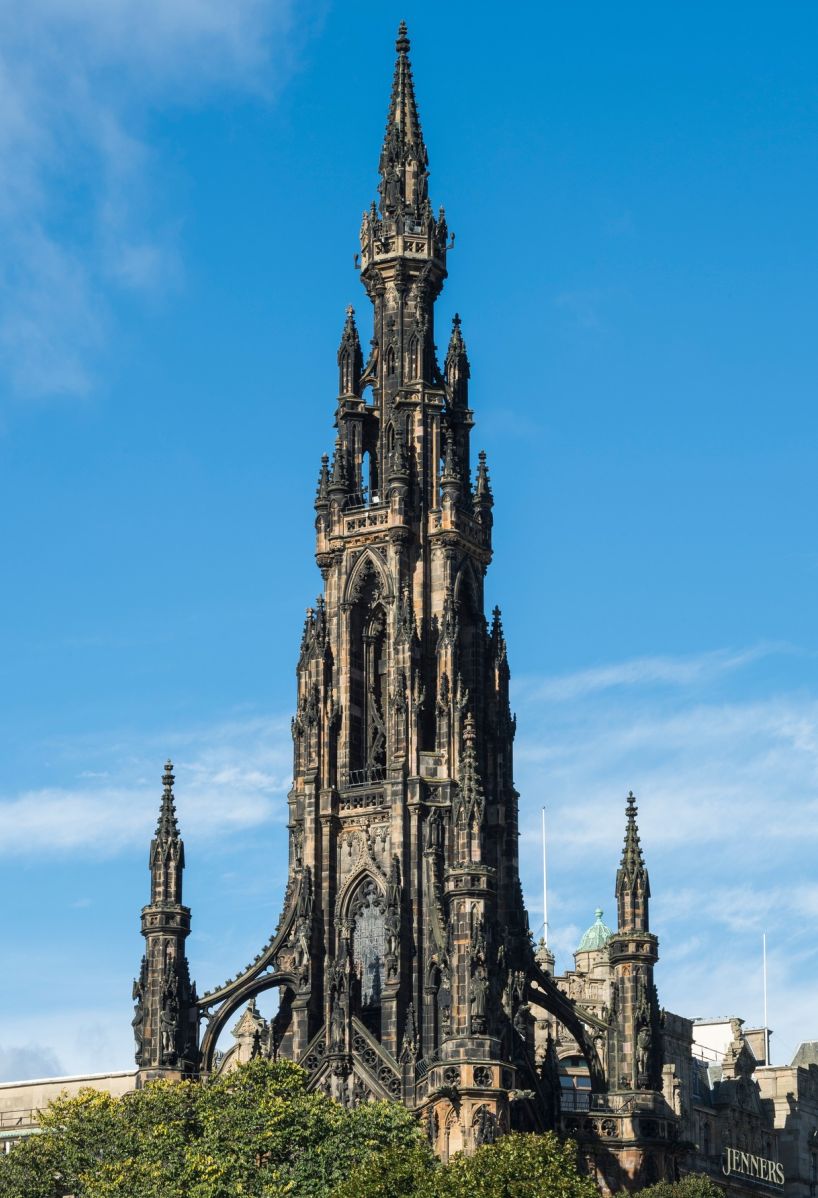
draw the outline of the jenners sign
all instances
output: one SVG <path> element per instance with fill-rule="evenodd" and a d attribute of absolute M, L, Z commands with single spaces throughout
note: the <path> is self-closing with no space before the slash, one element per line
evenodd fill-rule
<path fill-rule="evenodd" d="M 783 1186 L 785 1181 L 783 1166 L 779 1163 L 735 1148 L 727 1147 L 724 1151 L 724 1157 L 722 1165 L 722 1171 L 725 1176 L 735 1175 L 755 1179 L 768 1184 L 778 1186 Z"/>

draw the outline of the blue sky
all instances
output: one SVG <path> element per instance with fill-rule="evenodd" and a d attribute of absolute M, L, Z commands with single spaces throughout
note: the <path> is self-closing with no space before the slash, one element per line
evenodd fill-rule
<path fill-rule="evenodd" d="M 368 336 L 368 305 L 352 266 L 361 212 L 374 196 L 398 19 L 407 18 L 433 194 L 456 234 L 438 330 L 459 310 L 470 350 L 477 440 L 488 452 L 496 499 L 496 553 L 486 591 L 503 609 L 514 679 L 525 886 L 533 928 L 542 922 L 538 834 L 541 803 L 549 804 L 552 940 L 563 968 L 598 903 L 609 917 L 628 788 L 637 792 L 662 956 L 657 978 L 663 1004 L 684 1014 L 761 1016 L 760 944 L 769 933 L 774 1061 L 817 1034 L 818 636 L 816 269 L 818 254 L 814 4 L 517 5 L 500 24 L 495 6 L 380 5 L 210 0 L 36 0 L 0 13 L 0 540 L 6 570 L 0 597 L 0 799 L 5 961 L 0 983 L 0 1075 L 7 1077 L 130 1066 L 130 984 L 141 954 L 137 912 L 147 896 L 147 852 L 166 754 L 177 762 L 177 799 L 187 846 L 192 970 L 203 989 L 238 970 L 276 925 L 286 869 L 284 827 L 295 660 L 304 608 L 317 593 L 311 506 L 320 454 L 330 447 L 338 338 L 349 301 Z"/>

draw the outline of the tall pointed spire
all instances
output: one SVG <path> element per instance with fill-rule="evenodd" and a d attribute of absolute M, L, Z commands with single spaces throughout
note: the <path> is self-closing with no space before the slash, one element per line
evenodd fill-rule
<path fill-rule="evenodd" d="M 157 827 L 154 841 L 160 841 L 165 844 L 172 840 L 179 841 L 179 834 L 173 790 L 175 778 L 173 772 L 173 762 L 168 759 L 165 764 L 164 771 L 162 776 L 163 790 Z"/>
<path fill-rule="evenodd" d="M 619 930 L 637 930 L 647 932 L 649 928 L 649 907 L 650 889 L 648 873 L 644 860 L 636 818 L 638 810 L 634 793 L 629 791 L 626 808 L 626 829 L 620 866 L 617 872 L 615 891 L 617 901 Z"/>
<path fill-rule="evenodd" d="M 422 203 L 427 200 L 427 186 L 426 182 L 428 157 L 422 134 L 415 96 L 411 67 L 408 55 L 410 46 L 406 24 L 402 21 L 399 26 L 396 47 L 397 58 L 395 66 L 386 130 L 379 166 L 381 177 L 381 215 L 391 214 L 403 205 L 419 214 Z"/>
<path fill-rule="evenodd" d="M 173 788 L 174 783 L 173 762 L 167 759 L 162 777 L 163 789 L 157 826 L 150 848 L 150 865 L 152 876 L 152 903 L 163 902 L 180 903 L 182 898 L 182 872 L 184 868 L 184 845 L 179 833 Z"/>
<path fill-rule="evenodd" d="M 195 1072 L 198 1062 L 198 1036 L 195 986 L 191 982 L 184 944 L 190 929 L 190 909 L 182 904 L 182 885 L 184 865 L 184 845 L 180 837 L 175 808 L 173 763 L 167 760 L 162 778 L 163 790 L 157 827 L 150 848 L 149 864 L 151 875 L 150 903 L 142 909 L 141 924 L 146 943 L 140 973 L 133 986 L 135 1011 L 132 1023 L 141 1082 L 160 1076 L 185 1076 Z"/>

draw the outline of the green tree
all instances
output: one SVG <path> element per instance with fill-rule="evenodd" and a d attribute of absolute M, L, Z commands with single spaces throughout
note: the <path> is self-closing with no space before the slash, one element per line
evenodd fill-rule
<path fill-rule="evenodd" d="M 324 1198 L 373 1161 L 379 1161 L 383 1151 L 392 1152 L 394 1162 L 419 1153 L 426 1162 L 432 1159 L 423 1134 L 414 1115 L 402 1105 L 394 1102 L 364 1103 L 348 1112 L 335 1105 L 339 1116 L 332 1133 L 315 1151 L 304 1155 L 293 1170 L 297 1194 L 306 1198 Z M 379 1191 L 371 1189 L 372 1179 L 378 1175 L 369 1170 L 367 1184 L 349 1192 L 356 1198 L 366 1198 Z M 392 1189 L 383 1191 L 387 1195 L 414 1192 Z"/>
<path fill-rule="evenodd" d="M 332 1192 L 332 1198 L 435 1198 L 435 1176 L 440 1167 L 430 1149 L 423 1144 L 411 1148 L 391 1147 L 370 1156 L 359 1164 Z"/>
<path fill-rule="evenodd" d="M 725 1191 L 705 1174 L 690 1174 L 675 1182 L 660 1182 L 638 1191 L 638 1198 L 723 1198 Z"/>
<path fill-rule="evenodd" d="M 397 1103 L 372 1103 L 349 1112 L 320 1093 L 308 1092 L 305 1072 L 292 1063 L 256 1059 L 236 1071 L 205 1082 L 155 1082 L 118 1100 L 103 1092 L 88 1090 L 73 1098 L 59 1098 L 43 1115 L 41 1131 L 0 1159 L 0 1198 L 214 1198 L 322 1198 L 363 1161 L 390 1147 L 412 1152 L 423 1142 L 414 1117 Z"/>
<path fill-rule="evenodd" d="M 434 1176 L 433 1198 L 600 1198 L 596 1183 L 578 1171 L 576 1146 L 572 1141 L 563 1142 L 552 1133 L 540 1134 L 511 1134 L 500 1138 L 494 1143 L 481 1146 L 470 1156 L 458 1154 Z"/>

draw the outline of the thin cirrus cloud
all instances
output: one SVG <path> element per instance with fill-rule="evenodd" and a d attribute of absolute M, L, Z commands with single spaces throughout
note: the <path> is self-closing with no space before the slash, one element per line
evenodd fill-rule
<path fill-rule="evenodd" d="M 6 858 L 83 855 L 106 859 L 128 849 L 144 846 L 155 823 L 161 791 L 161 763 L 168 746 L 175 751 L 176 803 L 184 837 L 191 841 L 222 838 L 284 819 L 284 796 L 290 782 L 291 747 L 287 721 L 253 718 L 242 721 L 232 720 L 205 727 L 169 731 L 160 737 L 118 736 L 83 737 L 79 746 L 70 742 L 50 744 L 49 754 L 73 781 L 71 785 L 45 786 L 0 799 L 0 817 L 16 834 L 0 842 L 0 854 Z M 75 770 L 76 762 L 91 759 L 97 768 Z"/>
<path fill-rule="evenodd" d="M 225 88 L 273 96 L 297 67 L 299 43 L 310 30 L 310 16 L 288 0 L 166 0 L 142 4 L 129 0 L 33 0 L 29 4 L 0 6 L 0 169 L 4 182 L 0 205 L 0 370 L 18 397 L 85 393 L 93 384 L 95 363 L 110 327 L 110 297 L 120 291 L 152 291 L 179 277 L 180 267 L 173 220 L 165 216 L 159 169 L 145 131 L 151 111 L 160 104 L 194 104 Z"/>
<path fill-rule="evenodd" d="M 599 666 L 539 681 L 523 678 L 516 689 L 525 701 L 558 701 L 575 699 L 601 691 L 618 688 L 657 685 L 686 686 L 696 682 L 705 682 L 732 672 L 772 654 L 783 651 L 787 647 L 777 644 L 764 644 L 737 651 L 719 650 L 684 657 L 652 656 Z"/>

